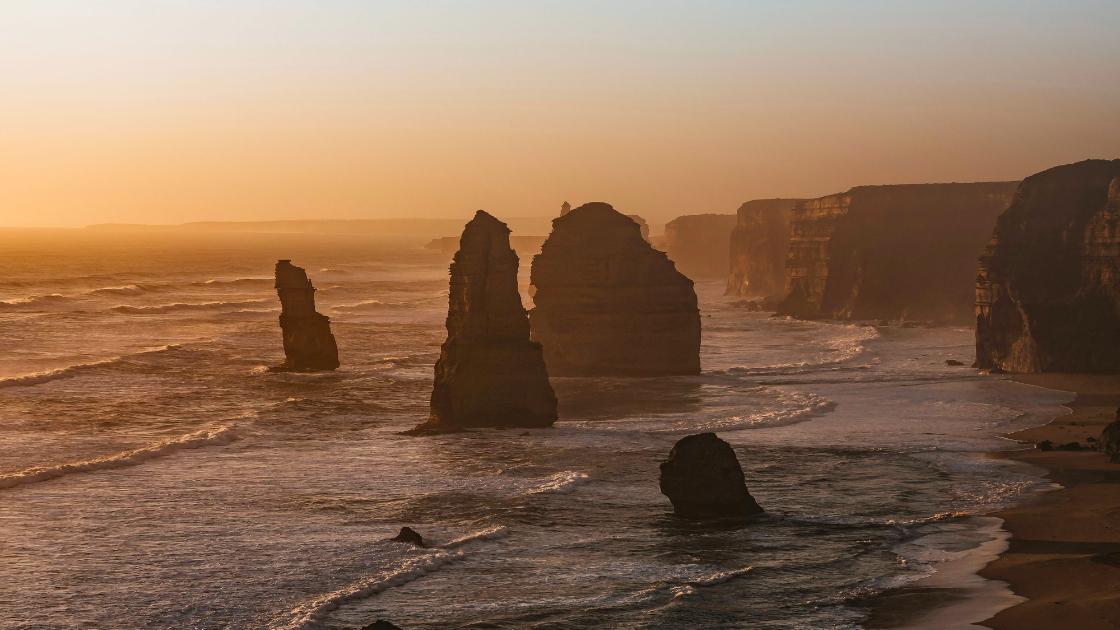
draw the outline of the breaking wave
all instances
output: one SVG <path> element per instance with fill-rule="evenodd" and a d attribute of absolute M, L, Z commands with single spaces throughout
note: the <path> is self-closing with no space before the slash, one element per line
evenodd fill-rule
<path fill-rule="evenodd" d="M 18 310 L 30 308 L 35 308 L 52 305 L 62 304 L 70 301 L 70 298 L 60 294 L 49 294 L 45 295 L 38 295 L 4 301 L 0 301 L 0 311 L 5 310 Z"/>
<path fill-rule="evenodd" d="M 127 284 L 127 285 L 97 288 L 92 290 L 87 293 L 89 295 L 137 295 L 152 292 L 160 291 L 164 288 L 156 285 L 134 284 Z"/>
<path fill-rule="evenodd" d="M 212 310 L 218 310 L 230 308 L 244 308 L 272 302 L 269 298 L 251 300 L 228 302 L 184 303 L 179 303 L 151 306 L 142 306 L 120 305 L 110 309 L 116 312 L 130 314 L 155 314 L 185 311 Z"/>
<path fill-rule="evenodd" d="M 0 388 L 9 387 L 36 385 L 52 381 L 76 376 L 84 372 L 120 363 L 128 359 L 177 349 L 182 347 L 173 343 L 165 346 L 143 350 L 134 354 L 115 357 L 71 365 L 46 371 L 23 375 L 0 378 Z"/>
<path fill-rule="evenodd" d="M 586 473 L 575 471 L 562 471 L 551 476 L 545 481 L 539 485 L 527 491 L 526 494 L 532 495 L 543 494 L 566 494 L 572 492 L 577 487 L 590 481 L 590 476 Z"/>
<path fill-rule="evenodd" d="M 225 445 L 237 438 L 233 426 L 220 426 L 215 428 L 205 429 L 152 444 L 141 448 L 89 460 L 46 467 L 35 467 L 12 473 L 0 475 L 0 488 L 9 488 L 48 480 L 71 474 L 113 469 L 140 464 L 151 459 L 165 456 L 180 450 L 192 449 L 215 445 Z"/>
<path fill-rule="evenodd" d="M 849 330 L 855 334 L 841 336 L 832 340 L 826 352 L 812 360 L 753 367 L 734 367 L 727 370 L 729 374 L 753 376 L 800 374 L 826 367 L 840 365 L 862 354 L 865 350 L 864 343 L 880 336 L 879 332 L 871 326 L 851 326 L 836 327 Z"/>

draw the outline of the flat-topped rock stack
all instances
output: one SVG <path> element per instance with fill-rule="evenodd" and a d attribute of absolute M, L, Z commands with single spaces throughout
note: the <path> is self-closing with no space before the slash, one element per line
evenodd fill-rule
<path fill-rule="evenodd" d="M 553 230 L 534 261 L 531 273 L 535 306 L 530 314 L 533 338 L 543 345 L 549 372 L 554 376 L 584 376 L 601 375 L 646 376 L 699 373 L 700 317 L 692 281 L 679 272 L 665 254 L 652 248 L 641 236 L 639 225 L 604 202 L 588 203 L 553 221 Z"/>
<path fill-rule="evenodd" d="M 303 268 L 292 265 L 290 260 L 282 259 L 277 262 L 275 268 L 275 285 L 282 307 L 279 322 L 282 330 L 283 344 L 286 359 L 283 364 L 272 369 L 276 371 L 305 371 L 334 370 L 340 366 L 335 338 L 331 332 L 329 318 L 317 312 L 315 304 L 315 289 Z"/>
<path fill-rule="evenodd" d="M 530 340 L 529 322 L 518 291 L 517 276 L 519 260 L 509 243 L 510 230 L 505 224 L 483 211 L 478 211 L 462 232 L 459 250 L 450 266 L 449 308 L 446 322 L 447 336 L 436 364 L 429 420 L 413 431 L 420 433 L 454 431 L 471 427 L 540 427 L 552 425 L 557 420 L 557 400 L 549 382 L 540 344 Z"/>
<path fill-rule="evenodd" d="M 976 354 L 978 367 L 1013 372 L 1120 372 L 1120 214 L 1120 160 L 1089 160 L 1047 170 L 1024 179 L 1008 209 L 998 219 L 990 242 L 980 262 L 976 285 Z"/>
<path fill-rule="evenodd" d="M 736 223 L 736 216 L 728 214 L 697 214 L 678 217 L 665 225 L 664 247 L 667 254 L 681 272 L 693 279 L 710 278 L 725 278 L 728 273 L 728 253 L 732 230 Z"/>
<path fill-rule="evenodd" d="M 729 270 L 725 294 L 756 298 L 782 298 L 785 291 L 785 268 L 790 239 L 790 221 L 793 208 L 801 199 L 762 199 L 745 202 L 737 211 L 735 225 L 729 237 Z"/>
<path fill-rule="evenodd" d="M 855 320 L 910 320 L 937 323 L 970 323 L 973 319 L 975 261 L 987 241 L 997 216 L 1006 208 L 1018 183 L 1013 182 L 925 184 L 856 187 L 846 192 L 797 203 L 792 211 L 790 244 L 786 264 L 786 295 L 777 312 L 798 317 Z"/>

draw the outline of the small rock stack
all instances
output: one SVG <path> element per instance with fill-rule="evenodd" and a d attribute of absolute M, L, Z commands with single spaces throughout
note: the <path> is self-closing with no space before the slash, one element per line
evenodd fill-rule
<path fill-rule="evenodd" d="M 314 294 L 315 290 L 304 269 L 291 264 L 291 260 L 283 259 L 277 262 L 275 268 L 275 285 L 282 307 L 279 322 L 282 330 L 284 351 L 286 358 L 283 364 L 273 369 L 279 371 L 307 371 L 334 370 L 340 366 L 335 338 L 331 332 L 329 318 L 316 311 Z"/>

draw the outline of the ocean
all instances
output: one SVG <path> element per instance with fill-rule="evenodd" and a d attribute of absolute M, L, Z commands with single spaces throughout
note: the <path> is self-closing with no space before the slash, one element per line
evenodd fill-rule
<path fill-rule="evenodd" d="M 859 628 L 866 615 L 859 602 L 884 590 L 950 572 L 999 540 L 998 522 L 982 516 L 1044 487 L 1038 470 L 985 456 L 986 451 L 1017 446 L 998 436 L 1057 416 L 1070 396 L 946 365 L 947 358 L 972 363 L 972 330 L 797 321 L 748 311 L 722 294 L 723 280 L 697 282 L 703 324 L 702 375 L 664 378 L 554 378 L 561 419 L 552 429 L 486 430 L 427 438 L 399 435 L 424 419 L 447 306 L 447 257 L 409 244 L 356 236 L 14 230 L 0 232 L 0 628 L 357 628 L 383 617 L 404 628 Z M 746 525 L 679 522 L 658 487 L 658 467 L 677 439 L 710 430 L 734 445 L 752 494 L 768 513 Z M 278 257 L 306 268 L 317 288 L 319 311 L 331 317 L 343 365 L 336 373 L 269 373 L 283 359 L 271 273 Z M 418 549 L 387 540 L 406 524 L 423 534 L 432 546 Z M 523 300 L 529 303 L 527 258 L 521 266 Z M 991 598 L 991 588 L 975 587 L 975 598 Z"/>

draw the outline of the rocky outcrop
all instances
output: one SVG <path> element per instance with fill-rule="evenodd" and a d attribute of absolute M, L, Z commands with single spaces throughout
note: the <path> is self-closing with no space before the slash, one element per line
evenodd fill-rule
<path fill-rule="evenodd" d="M 728 271 L 728 259 L 727 254 L 732 230 L 736 222 L 736 215 L 706 214 L 680 216 L 665 225 L 664 239 L 665 251 L 681 272 L 693 279 L 706 278 L 726 278 Z"/>
<path fill-rule="evenodd" d="M 484 211 L 478 211 L 463 231 L 460 248 L 451 264 L 447 336 L 437 361 L 428 422 L 414 430 L 419 433 L 453 431 L 468 427 L 540 427 L 552 425 L 557 419 L 557 400 L 549 382 L 540 344 L 530 341 L 529 322 L 517 286 L 518 256 L 509 246 L 509 227 Z"/>
<path fill-rule="evenodd" d="M 997 219 L 990 243 L 981 259 L 976 283 L 976 347 L 978 367 L 1013 372 L 1120 372 L 1120 270 L 1120 160 L 1090 160 L 1047 170 L 1024 179 L 1008 209 Z"/>
<path fill-rule="evenodd" d="M 792 211 L 790 244 L 786 264 L 786 295 L 777 312 L 803 318 L 915 320 L 936 323 L 963 323 L 972 322 L 975 260 L 988 238 L 996 217 L 1007 207 L 1016 186 L 1014 182 L 894 185 L 857 187 L 843 193 L 797 203 Z"/>
<path fill-rule="evenodd" d="M 425 547 L 426 544 L 421 534 L 420 534 L 411 528 L 406 526 L 401 528 L 397 536 L 389 540 L 395 542 L 399 542 L 413 545 L 419 547 Z"/>
<path fill-rule="evenodd" d="M 782 298 L 785 290 L 785 266 L 790 240 L 790 218 L 794 205 L 803 200 L 791 199 L 764 199 L 749 201 L 741 205 L 737 212 L 735 225 L 729 239 L 729 271 L 725 294 L 758 298 Z"/>
<path fill-rule="evenodd" d="M 1100 443 L 1101 449 L 1111 462 L 1116 463 L 1120 463 L 1120 418 L 1105 427 L 1101 434 Z"/>
<path fill-rule="evenodd" d="M 670 499 L 677 515 L 684 518 L 697 519 L 728 517 L 746 517 L 763 511 L 748 491 L 742 470 L 732 447 L 713 433 L 702 433 L 688 436 L 677 442 L 671 451 L 667 460 L 660 465 L 660 490 Z"/>
<path fill-rule="evenodd" d="M 291 264 L 290 260 L 284 259 L 277 262 L 275 268 L 275 285 L 282 307 L 279 321 L 282 331 L 283 345 L 286 358 L 283 364 L 273 369 L 279 371 L 306 371 L 333 370 L 339 367 L 338 351 L 335 339 L 331 332 L 329 318 L 318 313 L 315 306 L 315 290 L 304 269 Z"/>
<path fill-rule="evenodd" d="M 641 238 L 638 223 L 614 210 L 608 203 L 588 203 L 553 221 L 553 231 L 534 260 L 531 272 L 535 306 L 530 315 L 533 337 L 543 345 L 549 372 L 555 376 L 581 376 L 604 375 L 645 376 L 699 373 L 700 318 L 692 282 L 678 271 L 664 253 L 656 250 Z"/>

